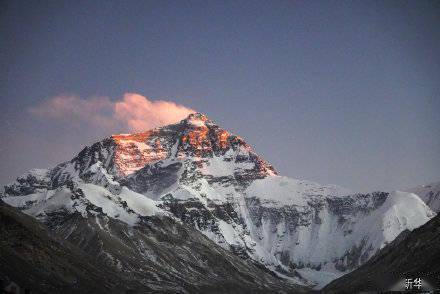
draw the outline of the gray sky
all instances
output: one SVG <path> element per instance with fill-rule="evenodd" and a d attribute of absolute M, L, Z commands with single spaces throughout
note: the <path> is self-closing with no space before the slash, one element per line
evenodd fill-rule
<path fill-rule="evenodd" d="M 30 168 L 43 168 L 71 158 L 85 146 L 111 134 L 167 122 L 164 118 L 193 109 L 206 114 L 225 128 L 243 137 L 283 175 L 325 183 L 331 183 L 362 191 L 404 188 L 440 179 L 440 2 L 432 1 L 128 1 L 2 1 L 0 8 L 0 94 L 2 107 L 0 117 L 0 183 L 6 183 Z M 157 100 L 165 100 L 176 104 L 166 104 Z"/>

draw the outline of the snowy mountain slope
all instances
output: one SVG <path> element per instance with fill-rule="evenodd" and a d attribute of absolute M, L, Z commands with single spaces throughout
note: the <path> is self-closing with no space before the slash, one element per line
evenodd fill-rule
<path fill-rule="evenodd" d="M 21 208 L 26 213 L 44 221 L 48 215 L 54 212 L 63 211 L 71 214 L 78 213 L 85 217 L 101 212 L 108 216 L 122 221 L 128 224 L 133 225 L 137 223 L 142 216 L 150 216 L 161 213 L 155 202 L 144 196 L 130 190 L 126 187 L 121 187 L 117 184 L 113 185 L 119 187 L 117 195 L 111 192 L 112 188 L 108 189 L 103 186 L 84 182 L 80 180 L 69 182 L 65 185 L 51 189 L 47 186 L 42 186 L 41 183 L 46 183 L 50 182 L 49 171 L 38 170 L 38 174 L 32 174 L 32 172 L 26 174 L 26 179 L 30 179 L 25 186 L 29 194 L 6 197 L 2 200 L 10 205 Z M 39 175 L 38 182 L 33 182 L 32 179 L 36 179 Z M 17 190 L 21 191 L 24 189 L 20 188 Z M 14 187 L 18 183 L 13 183 Z M 8 186 L 7 191 L 11 191 Z"/>
<path fill-rule="evenodd" d="M 353 195 L 346 189 L 332 185 L 321 185 L 316 183 L 279 176 L 271 165 L 256 154 L 243 139 L 224 130 L 202 114 L 193 114 L 179 123 L 137 134 L 115 135 L 84 149 L 69 162 L 63 163 L 50 170 L 35 170 L 18 178 L 16 182 L 6 186 L 2 200 L 45 222 L 50 222 L 50 216 L 61 211 L 65 214 L 78 214 L 87 219 L 100 213 L 135 227 L 144 217 L 161 216 L 170 216 L 196 229 L 224 248 L 242 257 L 262 264 L 293 283 L 319 287 L 343 274 L 356 268 L 398 235 L 401 231 L 418 227 L 435 215 L 416 195 L 401 192 L 389 193 L 380 192 Z"/>
<path fill-rule="evenodd" d="M 407 231 L 402 232 L 395 240 L 385 247 L 367 262 L 354 271 L 334 281 L 325 287 L 323 293 L 363 293 L 395 291 L 405 292 L 405 279 L 409 279 L 422 278 L 422 290 L 426 293 L 434 293 L 434 290 L 440 288 L 440 250 L 439 246 L 440 242 L 440 215 L 437 215 L 427 223 L 411 232 Z"/>
<path fill-rule="evenodd" d="M 407 192 L 413 193 L 419 196 L 431 209 L 437 213 L 440 212 L 440 182 L 437 182 L 428 184 L 424 185 L 421 185 L 407 190 Z"/>

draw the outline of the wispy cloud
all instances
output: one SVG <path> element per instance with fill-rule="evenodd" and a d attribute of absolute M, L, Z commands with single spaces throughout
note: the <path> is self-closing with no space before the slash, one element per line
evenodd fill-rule
<path fill-rule="evenodd" d="M 111 128 L 113 126 L 117 123 L 114 118 L 114 103 L 108 97 L 94 97 L 87 99 L 82 99 L 76 96 L 70 95 L 62 95 L 51 98 L 36 106 L 29 109 L 30 113 L 44 119 L 57 120 L 76 125 L 81 125 L 85 123 L 95 126 Z"/>
<path fill-rule="evenodd" d="M 86 124 L 90 127 L 104 128 L 110 130 L 125 129 L 135 132 L 147 130 L 156 127 L 176 122 L 184 118 L 189 114 L 195 112 L 194 110 L 173 102 L 160 100 L 154 101 L 147 98 L 139 94 L 131 93 L 125 93 L 121 99 L 117 101 L 113 101 L 107 97 L 93 97 L 85 99 L 72 95 L 62 95 L 51 98 L 36 106 L 28 109 L 30 113 L 43 119 L 63 121 L 63 122 L 78 126 L 82 126 Z"/>

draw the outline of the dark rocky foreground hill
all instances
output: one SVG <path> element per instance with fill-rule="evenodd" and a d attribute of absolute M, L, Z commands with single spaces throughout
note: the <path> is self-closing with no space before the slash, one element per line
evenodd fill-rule
<path fill-rule="evenodd" d="M 431 291 L 435 290 L 440 291 L 440 215 L 438 215 L 427 223 L 411 232 L 407 231 L 404 232 L 390 244 L 380 251 L 366 263 L 354 271 L 332 282 L 322 290 L 326 293 L 352 293 L 372 291 L 377 292 L 395 290 L 393 291 L 405 290 L 405 279 L 413 279 L 421 278 L 422 282 L 422 289 Z M 414 286 L 412 290 L 417 290 Z"/>
<path fill-rule="evenodd" d="M 90 258 L 77 248 L 50 233 L 45 227 L 30 217 L 9 206 L 0 200 L 0 278 L 2 282 L 2 288 L 7 286 L 12 282 L 19 286 L 22 290 L 27 290 L 31 293 L 42 293 L 69 292 L 73 293 L 86 292 L 103 293 L 123 290 L 116 285 L 123 285 L 123 280 L 114 273 L 110 267 L 98 266 L 92 262 Z"/>
<path fill-rule="evenodd" d="M 98 217 L 92 221 L 75 215 L 55 220 L 57 216 L 52 217 L 54 227 L 52 232 L 32 218 L 0 201 L 0 279 L 5 287 L 12 281 L 22 289 L 26 289 L 33 293 L 293 293 L 304 292 L 301 288 L 286 284 L 267 271 L 224 250 L 195 230 L 189 230 L 184 226 L 168 218 L 155 218 L 145 219 L 138 226 L 129 229 L 124 223 L 103 217 Z M 118 256 L 118 263 L 112 263 L 110 256 Z M 144 255 L 151 255 L 149 259 L 145 259 Z M 80 228 L 73 232 L 72 227 Z"/>

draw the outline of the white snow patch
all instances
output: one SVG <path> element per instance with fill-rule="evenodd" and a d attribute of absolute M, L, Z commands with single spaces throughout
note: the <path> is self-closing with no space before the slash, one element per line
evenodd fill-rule
<path fill-rule="evenodd" d="M 268 206 L 274 206 L 295 205 L 302 206 L 306 205 L 311 196 L 340 196 L 349 195 L 350 191 L 344 188 L 332 185 L 322 186 L 313 182 L 302 180 L 293 179 L 281 176 L 272 176 L 262 179 L 256 180 L 249 186 L 245 192 L 248 197 L 254 197 L 267 201 L 262 201 L 262 204 L 268 203 Z"/>
<path fill-rule="evenodd" d="M 119 204 L 118 198 L 103 187 L 92 184 L 88 184 L 84 183 L 78 185 L 83 191 L 86 198 L 88 200 L 97 207 L 101 207 L 103 212 L 107 215 L 113 218 L 119 219 L 124 222 L 128 224 L 133 225 L 138 221 L 138 214 L 130 213 Z"/>
<path fill-rule="evenodd" d="M 126 201 L 129 208 L 130 208 L 138 214 L 144 216 L 152 216 L 163 211 L 155 205 L 158 203 L 141 194 L 135 192 L 131 190 L 124 186 L 119 196 L 122 200 Z"/>

